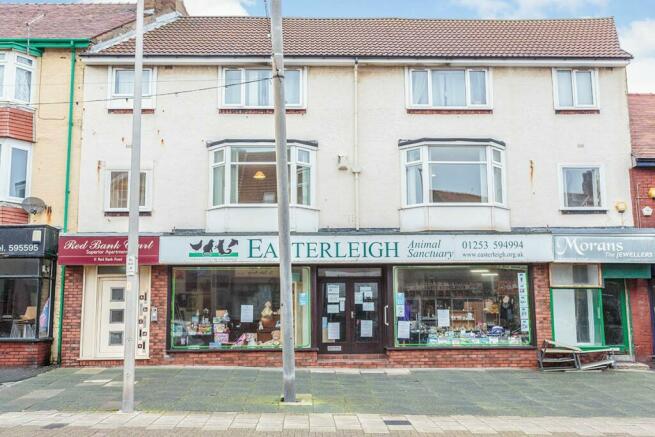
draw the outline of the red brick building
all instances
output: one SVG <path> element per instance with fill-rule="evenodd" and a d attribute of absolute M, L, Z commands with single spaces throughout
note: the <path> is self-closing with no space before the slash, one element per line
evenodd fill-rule
<path fill-rule="evenodd" d="M 655 228 L 655 94 L 629 94 L 629 104 L 630 126 L 633 162 L 633 167 L 630 171 L 633 207 L 636 227 L 645 228 Z M 654 313 L 655 299 L 653 295 L 653 281 L 638 281 L 638 291 L 633 292 L 632 300 L 633 312 L 633 326 L 638 357 L 647 358 L 652 357 L 655 346 L 653 335 L 655 329 L 654 322 Z"/>

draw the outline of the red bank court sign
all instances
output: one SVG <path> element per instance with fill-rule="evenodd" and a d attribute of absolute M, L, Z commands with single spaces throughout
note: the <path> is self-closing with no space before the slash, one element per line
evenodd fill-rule
<path fill-rule="evenodd" d="M 127 236 L 60 236 L 59 243 L 58 265 L 118 265 L 126 263 L 127 245 Z M 139 263 L 151 265 L 159 263 L 159 236 L 140 236 L 139 241 Z"/>

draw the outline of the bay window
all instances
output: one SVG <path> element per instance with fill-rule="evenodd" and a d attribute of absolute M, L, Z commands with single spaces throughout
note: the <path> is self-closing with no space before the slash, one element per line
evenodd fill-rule
<path fill-rule="evenodd" d="M 105 211 L 110 212 L 125 212 L 129 210 L 129 170 L 108 170 L 106 175 L 105 190 Z M 152 207 L 151 197 L 152 171 L 142 171 L 140 174 L 140 184 L 139 203 L 140 211 L 150 211 Z"/>
<path fill-rule="evenodd" d="M 402 151 L 404 158 L 405 202 L 406 206 L 426 204 L 494 204 L 505 205 L 504 172 L 504 151 L 497 145 L 453 144 L 425 144 L 417 147 L 408 147 Z"/>
<path fill-rule="evenodd" d="M 553 69 L 553 76 L 555 104 L 556 109 L 587 108 L 593 108 L 597 107 L 597 71 L 588 69 Z"/>
<path fill-rule="evenodd" d="M 261 108 L 273 108 L 273 97 L 271 77 L 271 68 L 225 68 L 222 73 L 223 91 L 222 105 L 228 107 Z M 304 71 L 300 69 L 285 69 L 285 94 L 287 107 L 301 107 L 304 103 L 303 81 Z"/>
<path fill-rule="evenodd" d="M 210 150 L 210 178 L 211 182 L 210 197 L 210 206 L 270 204 L 277 204 L 276 161 L 275 147 L 270 146 L 248 145 L 224 145 Z M 308 148 L 294 145 L 288 148 L 290 203 L 295 205 L 310 206 L 314 203 L 312 191 L 314 184 L 314 151 Z"/>
<path fill-rule="evenodd" d="M 462 69 L 410 69 L 408 75 L 409 87 L 408 85 L 409 107 L 450 108 L 490 108 L 489 75 L 488 69 Z"/>
<path fill-rule="evenodd" d="M 561 201 L 563 210 L 604 210 L 604 203 L 602 169 L 600 166 L 570 165 L 562 165 L 560 168 Z"/>
<path fill-rule="evenodd" d="M 32 100 L 33 81 L 35 64 L 34 58 L 12 51 L 0 52 L 0 99 L 25 104 L 30 104 Z"/>
<path fill-rule="evenodd" d="M 0 198 L 12 202 L 19 202 L 29 195 L 30 189 L 31 155 L 31 143 L 10 139 L 0 139 Z"/>

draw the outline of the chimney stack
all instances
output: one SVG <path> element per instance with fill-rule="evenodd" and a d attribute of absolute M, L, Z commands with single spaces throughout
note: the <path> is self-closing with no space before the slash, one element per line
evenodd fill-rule
<path fill-rule="evenodd" d="M 146 11 L 150 10 L 154 12 L 154 15 L 160 15 L 169 13 L 174 12 L 178 12 L 182 15 L 188 15 L 188 14 L 184 6 L 184 0 L 144 0 L 144 8 Z"/>

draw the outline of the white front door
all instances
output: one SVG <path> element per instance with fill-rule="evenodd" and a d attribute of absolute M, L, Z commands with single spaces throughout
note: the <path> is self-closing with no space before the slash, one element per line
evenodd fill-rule
<path fill-rule="evenodd" d="M 126 281 L 122 279 L 104 278 L 99 280 L 99 306 L 97 350 L 98 357 L 107 358 L 122 358 L 124 350 L 125 332 L 126 286 Z M 137 347 L 136 358 L 147 358 L 147 343 L 149 324 L 149 297 L 147 292 L 143 291 L 139 301 L 137 313 L 138 320 L 136 341 Z"/>

